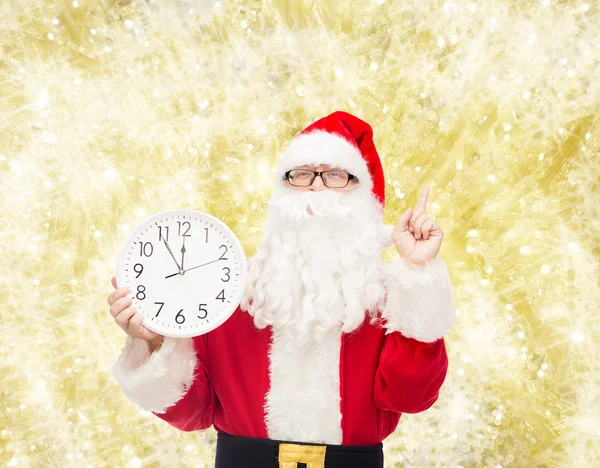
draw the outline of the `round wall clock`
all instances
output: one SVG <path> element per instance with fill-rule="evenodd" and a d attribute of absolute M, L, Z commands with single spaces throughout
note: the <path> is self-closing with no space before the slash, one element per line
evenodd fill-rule
<path fill-rule="evenodd" d="M 145 327 L 161 335 L 172 337 L 191 337 L 206 333 L 218 327 L 231 316 L 241 301 L 246 283 L 246 258 L 242 245 L 228 226 L 216 217 L 200 211 L 185 209 L 177 209 L 160 212 L 144 220 L 133 229 L 119 251 L 116 276 L 118 287 L 130 287 L 128 297 L 132 298 L 134 308 L 145 316 L 143 323 Z"/>

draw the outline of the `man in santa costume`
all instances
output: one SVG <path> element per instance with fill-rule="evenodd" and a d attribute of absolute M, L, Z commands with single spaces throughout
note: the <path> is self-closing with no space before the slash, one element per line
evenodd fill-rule
<path fill-rule="evenodd" d="M 383 468 L 382 441 L 397 428 L 401 414 L 426 411 L 435 401 L 447 372 L 448 361 L 443 336 L 455 323 L 452 289 L 445 263 L 438 255 L 443 237 L 440 227 L 425 213 L 429 188 L 424 189 L 414 211 L 410 207 L 400 217 L 393 230 L 383 226 L 384 174 L 373 140 L 372 128 L 365 121 L 339 110 L 312 124 L 293 139 L 281 158 L 264 228 L 264 237 L 254 257 L 249 260 L 248 284 L 244 298 L 232 316 L 218 329 L 194 338 L 161 337 L 140 325 L 144 317 L 133 309 L 126 288 L 116 289 L 108 299 L 111 314 L 127 334 L 126 343 L 111 371 L 128 399 L 182 431 L 196 431 L 214 426 L 218 433 L 216 468 Z M 401 257 L 390 265 L 381 260 L 381 250 L 393 242 Z"/>

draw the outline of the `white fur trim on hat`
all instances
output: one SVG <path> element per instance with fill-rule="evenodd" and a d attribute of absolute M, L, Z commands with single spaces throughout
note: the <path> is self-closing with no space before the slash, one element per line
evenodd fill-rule
<path fill-rule="evenodd" d="M 398 330 L 404 336 L 424 342 L 432 342 L 440 338 L 454 326 L 456 320 L 451 283 L 445 263 L 440 257 L 436 257 L 422 269 L 414 269 L 408 266 L 400 259 L 388 266 L 389 270 L 386 280 L 387 300 L 382 316 L 386 321 L 387 334 Z"/>
<path fill-rule="evenodd" d="M 368 191 L 372 191 L 373 183 L 366 162 L 358 148 L 340 135 L 321 130 L 315 130 L 308 133 L 300 134 L 293 139 L 283 154 L 277 172 L 277 180 L 282 180 L 285 172 L 298 166 L 326 164 L 343 169 L 356 176 L 361 184 L 367 187 Z"/>
<path fill-rule="evenodd" d="M 177 338 L 165 337 L 162 346 L 151 354 L 148 342 L 139 338 L 127 335 L 126 340 L 118 359 L 112 366 L 112 373 L 128 399 L 148 411 L 159 413 L 164 413 L 168 407 L 173 405 L 187 393 L 192 382 L 197 360 L 192 338 Z"/>

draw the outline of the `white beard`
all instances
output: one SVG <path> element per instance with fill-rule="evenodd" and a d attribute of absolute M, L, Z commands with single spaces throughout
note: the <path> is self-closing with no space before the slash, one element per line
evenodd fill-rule
<path fill-rule="evenodd" d="M 361 187 L 342 193 L 325 189 L 319 192 L 299 192 L 277 185 L 269 203 L 263 238 L 255 256 L 248 260 L 248 284 L 240 307 L 253 316 L 255 326 L 262 329 L 270 325 L 289 336 L 295 344 L 300 345 L 312 339 L 319 342 L 325 339 L 328 331 L 341 328 L 343 332 L 349 333 L 359 327 L 368 314 L 374 319 L 383 306 L 385 291 L 383 284 L 383 262 L 380 255 L 383 247 L 381 237 L 382 214 L 375 198 Z"/>

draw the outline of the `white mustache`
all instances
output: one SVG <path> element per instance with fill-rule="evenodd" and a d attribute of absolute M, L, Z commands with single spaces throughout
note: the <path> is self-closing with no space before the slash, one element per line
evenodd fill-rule
<path fill-rule="evenodd" d="M 320 192 L 310 192 L 288 193 L 272 200 L 272 206 L 284 219 L 299 221 L 307 221 L 313 218 L 344 220 L 350 218 L 353 211 L 351 196 L 343 193 L 328 191 L 322 191 Z"/>

